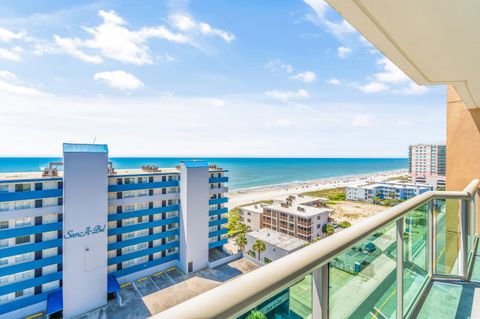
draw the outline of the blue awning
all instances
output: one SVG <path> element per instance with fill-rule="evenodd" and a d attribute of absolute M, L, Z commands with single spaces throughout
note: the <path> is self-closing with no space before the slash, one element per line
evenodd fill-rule
<path fill-rule="evenodd" d="M 46 315 L 50 315 L 63 310 L 63 296 L 62 289 L 60 289 L 56 291 L 47 295 L 47 310 Z"/>
<path fill-rule="evenodd" d="M 111 275 L 109 276 L 108 277 L 107 293 L 115 293 L 119 291 L 120 291 L 120 286 L 117 281 L 115 277 L 116 276 Z"/>

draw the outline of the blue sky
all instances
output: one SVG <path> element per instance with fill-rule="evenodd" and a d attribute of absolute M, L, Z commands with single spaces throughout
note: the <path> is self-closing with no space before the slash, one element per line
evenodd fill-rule
<path fill-rule="evenodd" d="M 203 0 L 199 1 L 68 1 L 7 1 L 0 2 L 0 133 L 2 137 L 0 155 L 59 155 L 62 141 L 108 143 L 112 156 L 243 156 L 280 157 L 405 157 L 409 143 L 441 142 L 445 135 L 445 87 L 418 87 L 327 5 L 322 0 L 250 1 Z"/>

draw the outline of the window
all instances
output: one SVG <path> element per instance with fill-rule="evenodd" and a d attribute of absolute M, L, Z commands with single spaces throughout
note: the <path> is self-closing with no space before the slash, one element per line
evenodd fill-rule
<path fill-rule="evenodd" d="M 9 222 L 7 221 L 0 221 L 0 229 L 7 229 L 9 226 Z"/>
<path fill-rule="evenodd" d="M 4 258 L 0 259 L 0 266 L 3 266 L 8 264 L 8 258 Z"/>
<path fill-rule="evenodd" d="M 9 191 L 9 187 L 8 184 L 4 185 L 6 184 L 2 184 L 1 186 L 0 184 L 0 193 L 4 193 Z"/>
<path fill-rule="evenodd" d="M 2 285 L 7 284 L 9 280 L 9 276 L 2 276 L 4 277 L 0 277 L 0 285 Z"/>
<path fill-rule="evenodd" d="M 24 262 L 28 261 L 33 260 L 33 253 L 27 253 L 25 254 L 17 255 L 15 258 L 15 262 L 17 263 Z"/>
<path fill-rule="evenodd" d="M 117 178 L 116 182 L 118 186 L 119 185 L 122 185 L 123 183 L 122 178 Z"/>
<path fill-rule="evenodd" d="M 0 247 L 7 247 L 9 244 L 8 239 L 2 239 L 4 240 L 0 240 Z"/>
<path fill-rule="evenodd" d="M 35 190 L 38 191 L 42 190 L 43 188 L 43 184 L 41 183 L 35 183 Z"/>
<path fill-rule="evenodd" d="M 63 189 L 63 181 L 59 181 L 57 185 L 58 190 L 59 189 Z"/>
<path fill-rule="evenodd" d="M 19 280 L 23 280 L 28 279 L 33 277 L 33 271 L 26 271 L 24 272 L 18 273 L 14 275 L 15 281 Z"/>
<path fill-rule="evenodd" d="M 31 239 L 29 235 L 25 235 L 27 236 L 20 236 L 15 238 L 15 242 L 17 245 L 21 244 L 28 243 L 32 240 Z"/>
<path fill-rule="evenodd" d="M 60 205 L 58 206 L 63 205 L 63 198 L 61 197 L 57 199 L 57 205 Z"/>
<path fill-rule="evenodd" d="M 23 227 L 32 225 L 32 218 L 28 217 L 24 218 L 23 218 L 15 220 L 15 227 Z"/>
<path fill-rule="evenodd" d="M 2 202 L 4 203 L 0 203 L 0 211 L 5 211 L 9 210 L 9 203 L 7 202 Z"/>
<path fill-rule="evenodd" d="M 26 183 L 24 184 L 15 184 L 15 192 L 18 192 L 31 191 L 31 185 L 30 183 Z"/>

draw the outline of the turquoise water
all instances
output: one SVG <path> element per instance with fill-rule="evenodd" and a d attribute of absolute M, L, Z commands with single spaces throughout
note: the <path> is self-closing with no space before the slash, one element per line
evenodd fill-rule
<path fill-rule="evenodd" d="M 229 170 L 229 187 L 232 189 L 247 188 L 293 182 L 305 181 L 332 177 L 361 174 L 400 169 L 406 169 L 408 165 L 408 160 L 404 158 L 389 159 L 369 158 L 201 158 L 212 164 L 216 164 L 225 169 Z M 0 158 L 0 172 L 14 172 L 37 171 L 46 166 L 51 161 L 61 161 L 61 158 L 50 158 L 25 157 L 21 158 Z M 115 169 L 139 168 L 143 165 L 156 165 L 160 167 L 170 167 L 178 165 L 179 161 L 192 158 L 111 158 Z"/>

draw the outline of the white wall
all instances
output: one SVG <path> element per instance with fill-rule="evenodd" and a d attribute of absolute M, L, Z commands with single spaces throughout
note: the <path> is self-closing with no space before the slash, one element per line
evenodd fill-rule
<path fill-rule="evenodd" d="M 186 163 L 181 163 L 181 179 L 180 183 L 181 191 L 180 234 L 180 268 L 183 272 L 188 273 L 188 265 L 191 261 L 193 265 L 192 271 L 196 271 L 208 266 L 208 262 L 209 202 L 209 173 L 208 164 L 204 167 L 187 167 Z"/>
<path fill-rule="evenodd" d="M 76 153 L 64 153 L 64 181 L 63 232 L 64 236 L 63 243 L 63 310 L 64 318 L 70 318 L 106 304 L 107 300 L 107 200 L 107 173 L 108 153 Z M 67 238 L 73 233 L 84 232 L 89 226 L 92 230 L 96 225 L 103 227 L 103 231 L 93 234 L 87 234 L 82 237 Z"/>
<path fill-rule="evenodd" d="M 266 248 L 266 250 L 260 254 L 260 262 L 265 263 L 264 260 L 265 257 L 273 261 L 285 256 L 289 254 L 288 253 L 287 251 L 278 247 L 272 245 L 264 241 Z M 246 253 L 251 250 L 253 251 L 252 247 L 257 238 L 253 237 L 247 233 L 247 245 L 245 249 L 245 255 L 249 255 Z M 256 257 L 254 258 L 258 260 L 258 252 L 255 251 Z"/>

